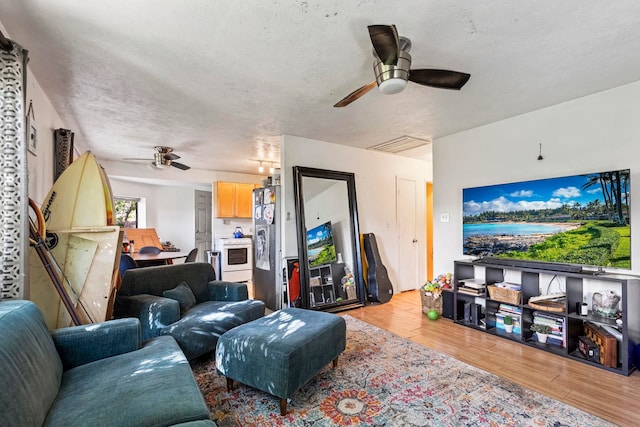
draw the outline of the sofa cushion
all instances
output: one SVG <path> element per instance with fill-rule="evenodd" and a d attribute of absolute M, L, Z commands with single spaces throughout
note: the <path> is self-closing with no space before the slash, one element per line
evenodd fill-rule
<path fill-rule="evenodd" d="M 161 330 L 161 335 L 170 335 L 174 337 L 189 360 L 214 350 L 218 339 L 223 333 L 239 325 L 258 319 L 264 315 L 265 302 L 254 300 L 244 300 L 246 301 L 233 302 L 209 301 L 198 304 L 186 312 L 181 319 Z"/>
<path fill-rule="evenodd" d="M 173 299 L 178 301 L 180 308 L 180 314 L 182 315 L 196 304 L 196 300 L 194 295 L 191 289 L 187 283 L 183 281 L 174 288 L 163 292 L 164 297 Z"/>
<path fill-rule="evenodd" d="M 142 349 L 86 364 L 72 369 L 64 373 L 59 394 L 51 408 L 44 425 L 49 426 L 123 426 L 156 427 L 208 419 L 207 408 L 193 376 L 189 363 L 171 337 L 158 337 L 149 341 Z"/>
<path fill-rule="evenodd" d="M 0 303 L 0 365 L 2 369 L 0 373 L 0 424 L 4 426 L 41 426 L 51 405 L 58 393 L 62 376 L 62 364 L 48 330 L 41 312 L 33 302 L 18 300 L 5 300 Z"/>

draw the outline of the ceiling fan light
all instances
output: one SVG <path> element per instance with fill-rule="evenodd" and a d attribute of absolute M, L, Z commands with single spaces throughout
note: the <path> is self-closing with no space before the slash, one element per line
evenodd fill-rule
<path fill-rule="evenodd" d="M 379 83 L 379 90 L 384 94 L 394 94 L 398 93 L 402 91 L 406 88 L 407 84 L 407 80 L 400 78 L 390 78 Z"/>

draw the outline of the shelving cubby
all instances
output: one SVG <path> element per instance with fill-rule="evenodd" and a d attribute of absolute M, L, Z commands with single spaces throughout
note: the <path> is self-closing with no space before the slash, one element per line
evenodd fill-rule
<path fill-rule="evenodd" d="M 568 272 L 545 269 L 543 264 L 532 266 L 517 266 L 506 260 L 504 264 L 484 263 L 480 260 L 476 261 L 463 260 L 454 262 L 453 299 L 453 319 L 456 323 L 498 336 L 515 341 L 527 346 L 544 350 L 550 353 L 627 376 L 637 368 L 636 355 L 636 347 L 640 342 L 640 280 L 635 276 L 597 272 Z M 611 362 L 610 366 L 583 357 L 579 350 L 579 337 L 585 336 L 585 326 L 587 322 L 603 329 L 617 340 L 617 361 Z M 459 291 L 460 284 L 469 278 L 483 281 L 487 286 L 504 281 L 515 283 L 521 286 L 520 300 L 514 304 L 491 298 L 488 292 L 477 295 L 470 295 Z M 534 317 L 542 315 L 554 316 L 562 323 L 563 337 L 563 345 L 537 342 L 529 328 L 534 322 Z M 612 291 L 621 297 L 618 307 L 620 312 L 619 320 L 595 315 L 592 311 L 591 303 L 594 292 Z M 566 294 L 566 302 L 561 311 L 545 311 L 528 304 L 530 298 L 551 292 L 552 284 Z M 497 319 L 496 313 L 500 312 L 501 304 L 508 304 L 520 311 L 520 333 L 508 333 L 496 327 Z M 473 303 L 481 307 L 480 322 L 476 324 L 465 318 L 464 307 L 466 303 Z M 590 306 L 588 315 L 584 316 L 575 311 L 578 303 L 586 303 Z"/>

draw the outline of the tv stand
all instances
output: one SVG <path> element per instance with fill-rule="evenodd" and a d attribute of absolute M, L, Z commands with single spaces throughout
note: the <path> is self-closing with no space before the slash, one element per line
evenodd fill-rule
<path fill-rule="evenodd" d="M 632 276 L 608 273 L 601 269 L 596 271 L 561 272 L 553 268 L 543 269 L 540 263 L 530 266 L 514 266 L 507 262 L 494 263 L 483 260 L 463 260 L 454 262 L 453 299 L 452 309 L 454 322 L 531 347 L 623 375 L 628 375 L 635 371 L 640 363 L 634 355 L 640 339 L 640 278 Z M 595 314 L 592 309 L 593 293 L 611 290 L 621 298 L 618 307 L 620 311 L 619 318 L 606 317 Z M 530 328 L 536 319 L 544 316 L 553 318 L 558 326 L 555 342 L 539 343 Z M 553 282 L 566 296 L 564 303 L 551 309 L 542 310 L 539 304 L 529 305 L 529 298 L 556 292 L 548 289 Z M 584 357 L 580 350 L 590 332 L 595 334 L 599 351 L 607 355 L 606 359 Z M 506 281 L 520 286 L 519 293 L 503 295 L 485 287 Z M 507 333 L 504 328 L 504 317 L 508 314 L 518 318 L 519 328 L 517 332 Z M 584 303 L 588 303 L 588 313 L 583 315 L 576 309 Z M 472 283 L 476 293 L 469 293 L 468 283 Z M 616 352 L 614 357 L 608 352 Z"/>

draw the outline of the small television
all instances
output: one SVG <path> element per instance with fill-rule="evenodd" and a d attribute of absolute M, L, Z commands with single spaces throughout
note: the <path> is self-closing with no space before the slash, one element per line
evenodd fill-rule
<path fill-rule="evenodd" d="M 308 261 L 310 266 L 315 266 L 329 264 L 337 260 L 332 228 L 331 222 L 330 221 L 313 228 L 307 231 L 306 236 Z"/>
<path fill-rule="evenodd" d="M 587 267 L 631 269 L 630 200 L 630 169 L 618 170 L 463 189 L 463 253 L 485 259 L 489 262 L 498 262 L 507 264 L 510 260 L 550 269 L 564 266 Z"/>

